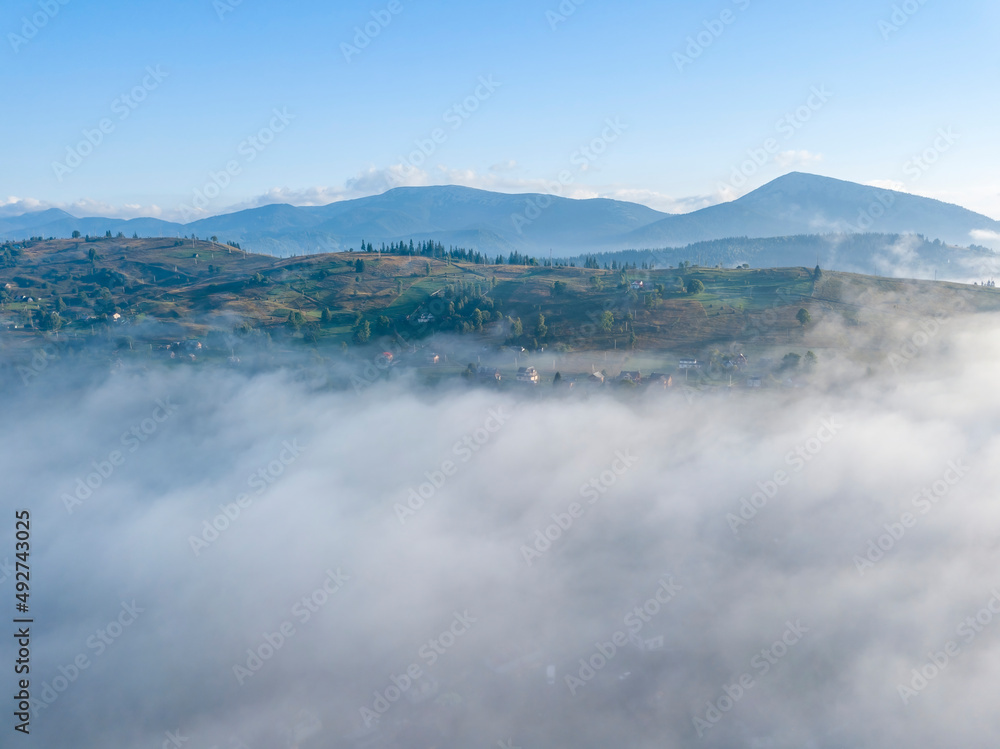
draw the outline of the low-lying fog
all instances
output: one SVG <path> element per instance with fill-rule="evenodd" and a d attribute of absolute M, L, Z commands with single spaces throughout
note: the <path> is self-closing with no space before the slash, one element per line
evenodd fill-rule
<path fill-rule="evenodd" d="M 202 367 L 127 369 L 96 378 L 58 366 L 3 391 L 4 561 L 0 594 L 13 607 L 13 510 L 31 508 L 32 721 L 24 746 L 57 748 L 485 747 L 991 747 L 1000 733 L 996 686 L 1000 671 L 1000 439 L 1000 319 L 955 320 L 873 373 L 830 364 L 827 383 L 811 388 L 686 397 L 679 393 L 526 398 L 481 388 L 422 388 L 400 380 L 335 393 L 286 373 Z M 6 693 L 12 697 L 14 650 L 8 633 L 3 651 Z M 916 326 L 883 352 L 887 357 L 913 341 Z"/>

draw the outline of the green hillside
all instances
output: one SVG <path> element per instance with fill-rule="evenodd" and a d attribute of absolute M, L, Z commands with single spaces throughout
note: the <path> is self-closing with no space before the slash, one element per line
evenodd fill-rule
<path fill-rule="evenodd" d="M 475 264 L 436 257 L 366 253 L 339 253 L 281 259 L 247 253 L 227 245 L 194 240 L 105 238 L 27 242 L 0 246 L 0 337 L 7 351 L 28 350 L 41 339 L 72 345 L 98 339 L 128 351 L 176 350 L 186 342 L 200 344 L 195 358 L 238 355 L 242 348 L 265 344 L 272 349 L 352 350 L 364 344 L 416 348 L 434 333 L 453 333 L 485 352 L 505 345 L 579 356 L 592 363 L 600 352 L 623 352 L 640 361 L 644 355 L 699 356 L 710 350 L 738 345 L 752 350 L 778 346 L 819 349 L 851 346 L 844 331 L 859 330 L 874 336 L 889 323 L 962 309 L 973 311 L 1000 310 L 1000 294 L 995 289 L 940 282 L 901 280 L 798 268 L 732 269 L 691 267 L 650 270 L 605 270 L 555 266 Z"/>

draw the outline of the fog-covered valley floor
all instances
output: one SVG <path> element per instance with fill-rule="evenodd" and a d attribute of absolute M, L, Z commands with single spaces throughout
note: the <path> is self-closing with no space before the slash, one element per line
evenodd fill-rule
<path fill-rule="evenodd" d="M 913 350 L 877 371 L 833 365 L 812 388 L 708 395 L 530 397 L 475 388 L 420 388 L 403 380 L 333 393 L 286 372 L 154 367 L 103 374 L 58 367 L 3 391 L 4 560 L 2 599 L 13 602 L 13 511 L 28 508 L 32 519 L 32 733 L 17 745 L 59 747 L 524 747 L 994 747 L 1000 731 L 995 689 L 1000 670 L 1000 438 L 1000 320 L 970 317 L 912 342 L 912 330 L 885 354 Z"/>

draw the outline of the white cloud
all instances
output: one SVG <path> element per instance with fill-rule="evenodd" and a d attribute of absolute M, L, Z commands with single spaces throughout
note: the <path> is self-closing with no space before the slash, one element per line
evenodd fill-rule
<path fill-rule="evenodd" d="M 472 169 L 456 169 L 438 165 L 436 171 L 437 179 L 433 179 L 433 184 L 455 184 L 473 188 L 508 193 L 539 193 L 554 194 L 564 197 L 581 199 L 598 197 L 598 193 L 591 187 L 574 184 L 561 185 L 557 181 L 539 177 L 522 178 L 497 174 L 481 174 Z"/>
<path fill-rule="evenodd" d="M 67 212 L 76 217 L 102 217 L 128 219 L 141 217 L 164 218 L 164 210 L 156 204 L 144 205 L 136 203 L 128 203 L 117 205 L 89 198 L 83 198 L 70 202 L 58 202 L 46 201 L 33 198 L 20 198 L 12 196 L 5 199 L 0 199 L 0 217 L 9 217 L 56 208 Z"/>
<path fill-rule="evenodd" d="M 786 150 L 775 155 L 775 161 L 779 166 L 786 167 L 807 167 L 823 161 L 823 155 L 818 153 L 813 153 L 806 150 Z"/>
<path fill-rule="evenodd" d="M 655 190 L 626 188 L 620 188 L 605 192 L 599 196 L 629 202 L 638 203 L 663 212 L 681 214 L 690 212 L 731 200 L 720 192 L 706 195 L 675 197 Z"/>
<path fill-rule="evenodd" d="M 75 215 L 84 216 L 99 216 L 128 219 L 140 217 L 162 218 L 164 213 L 161 207 L 155 204 L 146 206 L 134 203 L 127 203 L 119 206 L 92 199 L 81 199 L 64 206 L 57 206 Z"/>
<path fill-rule="evenodd" d="M 166 730 L 190 738 L 189 746 L 292 746 L 305 717 L 311 745 L 400 745 L 466 746 L 480 736 L 522 746 L 830 747 L 995 746 L 996 721 L 955 718 L 991 715 L 1000 668 L 995 611 L 1000 446 L 988 426 L 1000 407 L 995 381 L 1000 339 L 996 319 L 917 319 L 893 315 L 876 336 L 882 354 L 856 367 L 825 352 L 809 388 L 763 390 L 750 398 L 644 396 L 639 407 L 608 395 L 558 399 L 476 388 L 431 393 L 399 376 L 358 393 L 326 385 L 361 372 L 366 359 L 291 363 L 287 372 L 156 366 L 80 375 L 85 359 L 55 360 L 35 386 L 0 390 L 0 408 L 18 428 L 7 435 L 5 482 L 10 497 L 24 497 L 46 537 L 34 561 L 61 575 L 36 591 L 38 605 L 51 613 L 35 644 L 36 700 L 45 684 L 67 684 L 39 717 L 35 746 L 160 746 Z M 65 505 L 96 464 L 121 445 L 120 432 L 153 413 L 152 393 L 178 406 L 175 413 L 86 494 L 80 505 Z M 360 709 L 396 683 L 410 662 L 422 666 L 419 687 L 387 704 L 383 720 L 367 734 Z M 146 610 L 103 652 L 87 644 L 118 615 L 122 599 Z M 472 614 L 475 625 L 439 650 L 436 640 L 457 611 Z M 953 638 L 962 642 L 944 670 L 913 678 Z M 336 569 L 347 577 L 343 588 L 319 601 L 312 595 Z M 657 648 L 603 644 L 626 627 Z M 84 652 L 94 665 L 73 682 L 60 675 Z M 680 589 L 661 609 L 651 597 L 665 578 Z M 498 425 L 467 459 L 454 446 Z M 400 512 L 427 480 L 428 498 L 408 517 Z M 711 719 L 704 740 L 695 738 L 692 717 Z M 916 353 L 900 357 L 921 330 L 928 331 Z M 640 627 L 624 617 L 648 600 Z M 977 615 L 981 624 L 962 633 L 955 627 Z M 583 674 L 596 646 L 606 655 Z M 301 374 L 324 372 L 322 388 Z M 444 460 L 459 467 L 436 480 Z M 806 636 L 785 637 L 789 620 Z M 109 704 L 124 717 L 108 721 Z M 557 683 L 544 683 L 550 663 Z"/>
<path fill-rule="evenodd" d="M 313 186 L 308 188 L 294 189 L 285 187 L 273 188 L 262 194 L 243 202 L 226 208 L 225 212 L 240 210 L 275 204 L 287 204 L 299 206 L 312 206 L 325 205 L 345 199 L 344 189 L 325 186 Z M 208 213 L 204 215 L 212 215 Z"/>
<path fill-rule="evenodd" d="M 512 171 L 518 168 L 518 163 L 514 160 L 508 160 L 492 165 L 490 168 L 491 171 L 499 172 L 504 171 Z"/>
<path fill-rule="evenodd" d="M 978 242 L 996 243 L 1000 243 L 1000 232 L 984 230 L 974 230 L 969 233 L 973 239 Z"/>
<path fill-rule="evenodd" d="M 268 205 L 277 204 L 288 204 L 298 206 L 318 206 L 346 200 L 381 194 L 393 188 L 405 186 L 422 186 L 442 183 L 431 180 L 427 172 L 400 163 L 383 168 L 371 167 L 346 180 L 342 187 L 322 186 L 313 186 L 302 188 L 274 187 L 262 194 L 215 212 L 203 211 L 198 218 Z"/>
<path fill-rule="evenodd" d="M 40 211 L 52 206 L 32 198 L 19 198 L 15 196 L 11 196 L 5 199 L 0 199 L 0 217 L 17 216 L 26 213 Z"/>

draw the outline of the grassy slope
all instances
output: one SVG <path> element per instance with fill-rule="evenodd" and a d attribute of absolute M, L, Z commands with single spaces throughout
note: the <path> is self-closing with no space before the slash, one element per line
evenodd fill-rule
<path fill-rule="evenodd" d="M 245 253 L 209 243 L 187 240 L 179 247 L 173 239 L 104 239 L 94 242 L 59 240 L 35 243 L 22 250 L 16 266 L 0 270 L 0 287 L 8 283 L 15 300 L 1 306 L 0 323 L 23 322 L 29 308 L 51 309 L 58 295 L 69 305 L 65 314 L 74 320 L 59 334 L 69 338 L 100 331 L 91 304 L 101 287 L 109 287 L 115 302 L 126 308 L 127 325 L 111 325 L 114 332 L 154 343 L 206 335 L 211 329 L 230 331 L 242 321 L 278 333 L 290 309 L 302 312 L 307 321 L 318 322 L 323 308 L 332 310 L 333 322 L 319 331 L 323 343 L 349 341 L 356 315 L 389 317 L 398 328 L 430 299 L 458 280 L 496 286 L 490 295 L 504 314 L 522 318 L 527 334 L 540 313 L 546 316 L 550 345 L 562 343 L 574 350 L 621 349 L 628 334 L 620 327 L 626 312 L 633 312 L 638 349 L 698 352 L 705 347 L 737 341 L 794 345 L 806 334 L 794 317 L 801 306 L 809 309 L 815 322 L 834 316 L 852 325 L 875 328 L 891 320 L 951 309 L 959 298 L 971 309 L 1000 310 L 1000 293 L 994 290 L 940 282 L 898 280 L 828 272 L 816 283 L 806 268 L 735 270 L 710 269 L 635 271 L 630 276 L 644 281 L 647 289 L 661 283 L 667 290 L 655 310 L 644 307 L 640 298 L 618 288 L 619 272 L 587 269 L 453 264 L 421 257 L 332 254 L 283 259 Z M 610 309 L 618 320 L 611 334 L 597 331 L 593 323 L 603 309 Z M 30 340 L 41 333 L 30 329 L 3 330 L 4 343 Z M 678 278 L 702 280 L 707 290 L 691 296 L 678 289 Z M 813 347 L 842 345 L 841 339 L 811 340 Z M 566 293 L 554 297 L 551 284 L 558 279 L 567 285 Z M 482 336 L 500 343 L 506 334 L 489 329 Z M 261 287 L 248 283 L 259 272 L 271 280 Z M 605 288 L 596 292 L 589 282 L 592 275 L 602 278 Z M 107 271 L 123 274 L 125 286 L 110 281 Z M 365 273 L 356 274 L 353 261 L 364 258 Z M 91 247 L 101 255 L 93 267 L 87 257 Z M 92 299 L 86 304 L 77 299 L 81 289 Z M 37 300 L 31 304 L 16 300 L 22 294 Z"/>

